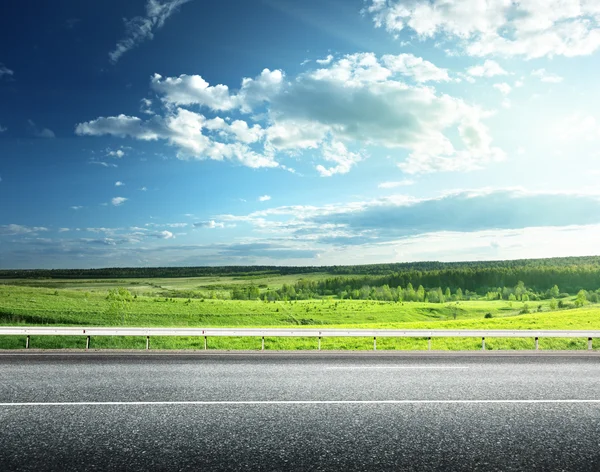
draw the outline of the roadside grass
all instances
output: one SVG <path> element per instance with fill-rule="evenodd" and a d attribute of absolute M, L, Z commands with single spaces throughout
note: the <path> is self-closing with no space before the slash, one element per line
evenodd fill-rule
<path fill-rule="evenodd" d="M 109 283 L 96 291 L 0 284 L 0 326 L 122 326 L 155 327 L 287 327 L 297 329 L 312 328 L 421 329 L 510 329 L 521 330 L 600 329 L 600 305 L 590 305 L 577 309 L 550 311 L 548 301 L 527 303 L 532 310 L 541 305 L 541 312 L 519 315 L 524 304 L 517 302 L 476 300 L 440 304 L 422 303 L 400 303 L 360 300 L 337 300 L 333 299 L 267 303 L 258 301 L 208 300 L 140 296 L 116 309 L 106 299 Z M 42 349 L 85 348 L 85 337 L 31 336 L 30 347 Z M 145 349 L 145 337 L 99 337 L 92 338 L 91 349 Z M 240 338 L 208 337 L 208 348 L 224 350 L 260 350 L 261 338 Z M 204 338 L 176 337 L 151 337 L 150 349 L 204 349 Z M 317 350 L 317 338 L 265 338 L 265 350 Z M 373 350 L 373 338 L 325 338 L 321 340 L 321 350 Z M 377 338 L 377 350 L 426 350 L 428 344 L 426 338 Z M 432 338 L 432 350 L 481 350 L 481 338 Z M 534 349 L 534 338 L 488 338 L 485 349 Z M 587 339 L 540 338 L 539 349 L 587 349 Z M 0 336 L 0 349 L 19 349 L 25 346 L 25 336 Z M 486 313 L 491 313 L 493 318 L 484 318 Z"/>

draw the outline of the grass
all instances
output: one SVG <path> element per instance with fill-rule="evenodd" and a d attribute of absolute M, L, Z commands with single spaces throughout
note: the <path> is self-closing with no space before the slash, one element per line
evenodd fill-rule
<path fill-rule="evenodd" d="M 410 329 L 600 329 L 600 307 L 591 305 L 575 310 L 551 311 L 547 301 L 527 303 L 534 310 L 541 304 L 541 313 L 519 315 L 523 303 L 502 301 L 464 301 L 441 304 L 419 303 L 397 303 L 356 300 L 316 300 L 292 302 L 274 302 L 171 298 L 142 294 L 148 284 L 160 279 L 148 279 L 146 286 L 138 279 L 126 281 L 141 290 L 138 296 L 122 308 L 113 306 L 106 298 L 108 289 L 124 285 L 119 281 L 21 281 L 17 285 L 0 284 L 0 325 L 21 325 L 188 327 L 256 327 Z M 85 348 L 85 337 L 32 336 L 31 346 L 37 348 Z M 156 337 L 151 339 L 151 347 L 157 349 L 203 349 L 203 338 Z M 272 350 L 316 349 L 317 340 L 313 338 L 265 338 L 265 349 Z M 341 349 L 373 349 L 373 340 L 369 338 L 322 338 L 321 345 L 322 350 Z M 92 348 L 122 348 L 145 349 L 145 338 L 98 337 L 92 339 Z M 260 349 L 260 338 L 209 338 L 209 349 Z M 427 348 L 427 339 L 380 338 L 377 342 L 377 350 L 400 349 L 418 350 Z M 431 341 L 433 350 L 481 349 L 481 340 L 465 338 L 438 338 Z M 533 339 L 487 339 L 486 349 L 533 349 Z M 540 339 L 540 349 L 586 349 L 587 340 Z M 192 285 L 222 282 L 224 278 L 204 278 L 200 279 L 164 279 L 183 290 Z M 16 349 L 24 347 L 24 337 L 0 336 L 0 349 Z M 491 313 L 494 318 L 484 318 L 486 313 Z"/>

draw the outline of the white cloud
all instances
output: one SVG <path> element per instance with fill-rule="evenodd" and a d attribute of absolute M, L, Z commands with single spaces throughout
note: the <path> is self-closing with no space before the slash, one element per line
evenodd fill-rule
<path fill-rule="evenodd" d="M 154 233 L 149 235 L 160 239 L 174 239 L 175 237 L 173 233 L 169 231 L 165 230 L 158 233 Z"/>
<path fill-rule="evenodd" d="M 50 231 L 45 227 L 39 227 L 29 226 L 14 224 L 9 224 L 7 225 L 0 225 L 0 235 L 15 235 L 30 234 L 34 235 L 39 232 L 45 232 Z"/>
<path fill-rule="evenodd" d="M 331 63 L 333 59 L 333 55 L 329 54 L 326 58 L 322 59 L 317 59 L 316 62 L 317 63 L 320 65 L 327 65 Z"/>
<path fill-rule="evenodd" d="M 336 141 L 326 144 L 323 148 L 323 157 L 326 161 L 338 164 L 327 168 L 322 165 L 317 165 L 316 169 L 322 177 L 329 177 L 335 174 L 345 174 L 350 171 L 351 167 L 363 159 L 363 156 L 359 153 L 350 152 L 343 143 Z"/>
<path fill-rule="evenodd" d="M 437 38 L 456 40 L 460 48 L 472 56 L 502 55 L 507 56 L 523 56 L 527 59 L 559 55 L 570 57 L 591 54 L 600 47 L 600 17 L 597 0 L 529 0 L 518 2 L 506 0 L 371 0 L 365 11 L 372 15 L 376 27 L 384 27 L 394 35 L 406 29 L 414 31 L 420 39 Z"/>
<path fill-rule="evenodd" d="M 147 191 L 147 187 L 144 186 L 139 189 L 141 191 L 145 191 L 143 192 Z"/>
<path fill-rule="evenodd" d="M 486 60 L 483 64 L 475 66 L 469 67 L 467 70 L 467 74 L 476 77 L 491 77 L 499 75 L 506 75 L 509 73 L 503 69 L 496 61 L 490 60 Z"/>
<path fill-rule="evenodd" d="M 393 181 L 383 182 L 378 185 L 378 188 L 388 189 L 400 187 L 413 185 L 415 182 L 414 180 L 406 179 L 405 180 L 399 181 Z"/>
<path fill-rule="evenodd" d="M 115 151 L 108 151 L 107 156 L 119 158 L 122 158 L 125 154 L 123 150 L 119 149 Z"/>
<path fill-rule="evenodd" d="M 146 114 L 150 115 L 154 115 L 156 113 L 151 109 L 153 102 L 151 99 L 143 98 L 142 100 L 141 98 L 140 112 Z"/>
<path fill-rule="evenodd" d="M 73 210 L 79 210 L 85 207 L 81 206 L 71 206 L 70 208 Z"/>
<path fill-rule="evenodd" d="M 210 221 L 205 221 L 194 223 L 193 226 L 199 228 L 207 228 L 212 229 L 221 228 L 221 229 L 225 227 L 225 224 L 221 222 L 217 222 L 213 220 L 208 220 Z"/>
<path fill-rule="evenodd" d="M 31 131 L 35 137 L 42 138 L 55 138 L 55 135 L 53 131 L 47 128 L 41 128 L 36 125 L 35 122 L 30 119 L 28 122 Z"/>
<path fill-rule="evenodd" d="M 385 55 L 381 58 L 386 67 L 393 72 L 406 76 L 412 77 L 417 82 L 438 81 L 449 81 L 450 78 L 446 69 L 439 68 L 432 63 L 421 58 L 410 54 L 401 54 L 397 55 Z"/>
<path fill-rule="evenodd" d="M 108 163 L 103 161 L 91 160 L 90 159 L 89 164 L 98 165 L 102 166 L 103 167 L 109 168 L 110 167 L 115 168 L 119 167 L 116 164 L 112 163 Z"/>
<path fill-rule="evenodd" d="M 446 94 L 438 95 L 429 87 L 411 86 L 399 81 L 392 80 L 373 54 L 356 54 L 345 57 L 328 68 L 301 75 L 286 88 L 286 92 L 272 101 L 271 114 L 276 127 L 296 131 L 287 135 L 292 137 L 294 146 L 299 146 L 298 133 L 305 129 L 314 130 L 304 145 L 313 147 L 321 143 L 329 133 L 336 141 L 345 142 L 355 141 L 362 144 L 392 148 L 406 148 L 411 152 L 403 167 L 411 173 L 428 172 L 439 170 L 462 170 L 480 167 L 483 163 L 503 158 L 503 152 L 491 146 L 491 138 L 487 129 L 482 123 L 482 111 Z M 444 132 L 447 128 L 456 128 L 464 149 L 457 149 Z M 279 133 L 277 142 L 269 141 L 277 148 L 287 148 L 283 133 Z M 267 130 L 268 141 L 271 137 L 271 130 Z"/>
<path fill-rule="evenodd" d="M 504 82 L 502 83 L 497 83 L 493 85 L 494 88 L 500 91 L 503 95 L 507 95 L 511 92 L 512 88 L 508 83 Z"/>
<path fill-rule="evenodd" d="M 0 63 L 0 79 L 4 76 L 10 76 L 14 75 L 14 71 L 6 67 L 4 64 Z"/>
<path fill-rule="evenodd" d="M 115 186 L 124 186 L 125 184 L 121 181 L 117 181 L 116 183 L 115 181 Z"/>
<path fill-rule="evenodd" d="M 212 86 L 199 75 L 181 75 L 177 77 L 170 77 L 164 78 L 157 73 L 152 77 L 151 84 L 154 91 L 162 95 L 163 102 L 170 104 L 182 106 L 191 105 L 199 105 L 214 111 L 228 111 L 239 108 L 244 112 L 249 112 L 255 106 L 269 100 L 280 91 L 284 78 L 283 71 L 264 69 L 259 76 L 253 79 L 244 77 L 240 90 L 236 93 L 231 93 L 227 85 L 220 84 Z"/>
<path fill-rule="evenodd" d="M 541 68 L 541 69 L 532 70 L 531 75 L 539 78 L 542 82 L 553 83 L 559 83 L 563 81 L 562 77 L 552 73 L 547 72 L 545 69 Z"/>
<path fill-rule="evenodd" d="M 109 57 L 112 63 L 116 63 L 123 54 L 147 40 L 153 39 L 155 31 L 163 26 L 165 22 L 172 14 L 176 12 L 178 7 L 186 3 L 191 0 L 148 0 L 146 7 L 146 16 L 138 16 L 125 21 L 126 31 L 125 37 L 117 43 L 114 50 L 109 53 Z"/>
<path fill-rule="evenodd" d="M 267 195 L 262 195 L 264 196 L 260 196 L 258 199 L 259 202 L 263 202 L 271 200 L 271 196 Z"/>
<path fill-rule="evenodd" d="M 119 206 L 126 202 L 129 199 L 122 197 L 114 197 L 113 199 L 112 197 L 111 204 L 114 206 Z"/>
<path fill-rule="evenodd" d="M 59 228 L 59 233 L 68 232 L 71 230 L 68 228 L 66 228 L 62 227 L 64 228 Z"/>
<path fill-rule="evenodd" d="M 76 128 L 76 134 L 83 135 L 99 136 L 107 134 L 122 137 L 129 136 L 136 139 L 148 141 L 162 139 L 166 139 L 170 144 L 180 148 L 178 158 L 185 159 L 191 156 L 199 159 L 228 160 L 234 160 L 246 166 L 254 168 L 267 167 L 277 167 L 278 163 L 268 154 L 260 154 L 252 150 L 244 141 L 249 141 L 263 135 L 259 125 L 255 125 L 251 128 L 242 122 L 235 122 L 230 126 L 220 118 L 208 119 L 203 115 L 182 108 L 178 108 L 164 117 L 155 116 L 146 121 L 139 118 L 120 115 L 113 117 L 101 117 L 91 121 L 78 124 Z M 202 131 L 209 133 L 220 130 L 226 134 L 231 134 L 242 140 L 239 142 L 221 142 L 213 139 Z"/>
<path fill-rule="evenodd" d="M 290 168 L 278 162 L 280 157 L 290 155 L 298 156 L 307 150 L 319 151 L 326 162 L 335 162 L 335 166 L 329 167 L 324 163 L 316 163 L 322 176 L 345 172 L 361 158 L 357 153 L 349 153 L 348 148 L 382 147 L 391 149 L 402 148 L 409 151 L 408 160 L 402 165 L 412 173 L 471 169 L 480 167 L 487 162 L 503 158 L 502 151 L 492 146 L 488 129 L 481 121 L 487 116 L 482 110 L 450 95 L 436 93 L 434 88 L 421 85 L 410 85 L 397 78 L 397 74 L 411 76 L 417 83 L 429 80 L 445 80 L 448 72 L 412 55 L 387 56 L 379 59 L 373 52 L 347 55 L 315 70 L 310 70 L 288 80 L 282 72 L 265 69 L 256 79 L 243 79 L 240 91 L 230 92 L 226 85 L 209 86 L 200 76 L 181 76 L 174 78 L 153 77 L 151 85 L 161 96 L 164 113 L 144 119 L 125 115 L 102 117 L 76 125 L 78 135 L 130 137 L 141 140 L 164 140 L 179 149 L 176 157 L 233 161 L 252 168 L 269 167 Z M 207 108 L 207 112 L 253 112 L 250 118 L 254 123 L 226 116 L 209 117 L 186 107 L 199 106 Z"/>

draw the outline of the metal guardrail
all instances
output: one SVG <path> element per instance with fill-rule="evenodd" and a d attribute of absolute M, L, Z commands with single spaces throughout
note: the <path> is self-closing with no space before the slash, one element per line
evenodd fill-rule
<path fill-rule="evenodd" d="M 89 349 L 91 336 L 146 336 L 146 349 L 150 349 L 150 336 L 204 337 L 204 349 L 208 349 L 207 341 L 208 337 L 262 337 L 262 350 L 264 350 L 264 337 L 313 337 L 318 338 L 318 349 L 321 350 L 321 337 L 373 337 L 373 349 L 377 350 L 377 337 L 395 337 L 428 338 L 428 350 L 431 350 L 431 338 L 436 337 L 447 337 L 482 338 L 482 350 L 485 350 L 485 338 L 534 338 L 536 351 L 539 347 L 539 338 L 588 338 L 588 350 L 592 350 L 592 339 L 600 337 L 600 330 L 396 330 L 374 329 L 284 329 L 275 328 L 271 329 L 253 328 L 139 328 L 117 327 L 0 327 L 0 335 L 11 335 L 26 336 L 26 348 L 30 348 L 30 336 L 86 336 L 86 349 Z"/>

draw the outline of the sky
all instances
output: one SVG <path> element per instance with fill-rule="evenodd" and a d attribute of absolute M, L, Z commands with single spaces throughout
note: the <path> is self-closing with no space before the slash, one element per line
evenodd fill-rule
<path fill-rule="evenodd" d="M 142 266 L 271 265 L 350 265 L 430 260 L 447 261 L 512 259 L 600 254 L 600 5 L 598 0 L 319 0 L 221 0 L 130 0 L 27 2 L 7 0 L 0 16 L 0 268 L 77 268 Z"/>

